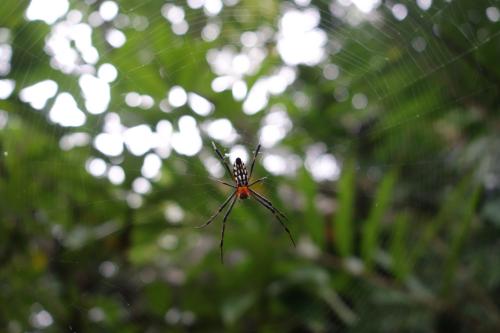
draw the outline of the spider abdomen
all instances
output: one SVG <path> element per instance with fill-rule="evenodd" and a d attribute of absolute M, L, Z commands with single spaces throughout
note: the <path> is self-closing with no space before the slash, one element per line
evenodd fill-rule
<path fill-rule="evenodd" d="M 233 171 L 233 172 L 237 187 L 244 187 L 248 186 L 248 173 L 245 165 L 238 156 L 234 164 Z"/>

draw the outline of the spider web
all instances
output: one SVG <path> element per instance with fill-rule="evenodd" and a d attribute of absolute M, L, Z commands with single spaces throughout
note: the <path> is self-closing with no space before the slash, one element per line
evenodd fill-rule
<path fill-rule="evenodd" d="M 271 175 L 259 190 L 277 202 L 277 207 L 301 218 L 291 219 L 290 226 L 299 243 L 298 251 L 305 268 L 293 273 L 290 282 L 278 281 L 268 289 L 286 301 L 290 291 L 304 292 L 299 286 L 313 282 L 318 286 L 307 304 L 296 304 L 297 318 L 310 318 L 306 325 L 308 330 L 331 331 L 362 317 L 358 330 L 366 330 L 365 324 L 381 314 L 361 301 L 372 292 L 354 284 L 348 288 L 350 298 L 362 305 L 352 309 L 330 286 L 347 283 L 345 273 L 331 280 L 313 261 L 320 248 L 309 222 L 307 195 L 296 189 L 310 184 L 316 193 L 312 201 L 318 216 L 332 214 L 331 191 L 355 150 L 359 156 L 355 169 L 372 182 L 397 169 L 422 180 L 412 195 L 429 192 L 436 183 L 450 183 L 456 179 L 439 171 L 439 166 L 454 160 L 453 151 L 427 150 L 425 138 L 411 137 L 426 121 L 453 118 L 463 105 L 491 95 L 496 85 L 475 55 L 499 40 L 497 1 L 484 2 L 474 9 L 460 1 L 374 2 L 366 1 L 301 1 L 253 5 L 236 1 L 201 1 L 175 2 L 151 1 L 98 2 L 89 0 L 62 5 L 60 14 L 54 9 L 52 18 L 40 14 L 40 8 L 29 11 L 30 2 L 5 2 L 0 9 L 6 18 L 24 12 L 23 22 L 0 29 L 0 98 L 8 102 L 0 104 L 1 141 L 5 161 L 15 155 L 18 121 L 29 121 L 34 131 L 22 130 L 23 142 L 35 142 L 44 136 L 42 158 L 27 161 L 25 177 L 50 168 L 53 173 L 39 183 L 64 180 L 77 188 L 58 188 L 53 202 L 44 203 L 33 198 L 43 189 L 50 189 L 50 184 L 36 187 L 19 180 L 19 191 L 12 196 L 51 208 L 34 209 L 35 220 L 50 226 L 34 227 L 55 239 L 56 248 L 33 234 L 32 257 L 63 281 L 76 269 L 100 276 L 95 289 L 85 287 L 83 294 L 102 289 L 86 303 L 69 304 L 80 317 L 98 326 L 108 321 L 111 312 L 132 314 L 139 292 L 161 281 L 176 289 L 202 282 L 190 275 L 208 275 L 195 267 L 205 260 L 218 261 L 219 221 L 207 229 L 194 231 L 189 227 L 203 223 L 199 215 L 209 217 L 229 192 L 209 179 L 223 177 L 223 169 L 210 147 L 212 139 L 222 146 L 231 162 L 239 155 L 248 162 L 257 143 L 263 143 L 263 152 L 257 161 L 256 176 Z M 279 271 L 288 271 L 290 252 L 285 234 L 257 204 L 236 203 L 226 231 L 226 255 L 235 266 L 256 255 L 264 258 L 266 252 L 246 250 L 249 239 L 262 239 L 263 246 L 279 253 Z M 63 327 L 57 316 L 63 301 L 51 308 L 47 290 L 35 290 L 28 311 L 5 323 L 10 331 Z M 195 313 L 174 296 L 163 317 L 166 325 L 190 327 L 202 321 L 204 313 Z M 220 306 L 224 323 L 230 323 L 247 310 L 255 295 L 241 288 L 242 300 Z M 101 245 L 123 241 L 129 262 L 88 249 L 89 244 Z M 99 262 L 82 261 L 77 255 L 60 256 L 57 246 L 98 255 Z M 325 131 L 312 134 L 316 119 L 339 120 Z M 385 151 L 372 150 L 363 158 L 365 142 L 384 143 Z M 129 217 L 140 231 L 125 238 Z M 475 78 L 459 89 L 452 83 L 465 77 Z M 459 39 L 444 43 L 441 37 L 454 32 Z M 433 90 L 435 81 L 451 83 L 440 91 Z M 391 309 L 389 316 L 398 317 L 406 311 Z M 75 198 L 64 201 L 61 196 L 74 191 Z M 373 191 L 365 192 L 368 201 L 376 198 Z M 414 140 L 422 140 L 422 149 L 412 146 Z M 268 326 L 280 330 L 282 323 L 274 322 Z M 40 29 L 46 33 L 33 33 L 33 23 Z M 315 82 L 319 83 L 316 91 L 307 90 Z M 108 188 L 95 199 L 99 187 Z M 39 70 L 50 63 L 52 71 Z M 71 221 L 88 219 L 88 225 Z M 214 268 L 214 276 L 226 268 Z M 11 105 L 24 105 L 14 112 Z M 126 292 L 123 284 L 133 284 Z"/>

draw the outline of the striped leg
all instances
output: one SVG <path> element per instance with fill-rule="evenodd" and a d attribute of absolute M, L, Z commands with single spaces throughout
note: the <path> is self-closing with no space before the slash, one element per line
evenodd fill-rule
<path fill-rule="evenodd" d="M 283 219 L 288 220 L 288 218 L 280 211 L 275 207 L 272 204 L 269 200 L 260 194 L 250 189 L 251 193 L 255 196 L 262 200 L 264 202 L 270 207 L 278 213 Z"/>
<path fill-rule="evenodd" d="M 250 187 L 267 179 L 267 177 L 264 177 L 260 178 L 252 182 L 247 186 Z"/>
<path fill-rule="evenodd" d="M 230 169 L 228 164 L 223 155 L 217 147 L 213 141 L 212 142 L 212 146 L 218 156 L 225 168 L 227 172 L 228 172 L 232 179 L 234 179 L 234 177 Z"/>
<path fill-rule="evenodd" d="M 255 151 L 252 162 L 248 179 L 251 179 L 255 163 L 257 156 L 260 150 L 261 146 L 259 143 Z"/>
<path fill-rule="evenodd" d="M 226 221 L 238 197 L 235 197 L 231 203 L 224 217 L 223 222 L 221 235 L 220 250 L 220 255 L 221 263 L 223 263 L 223 249 L 224 237 Z"/>
<path fill-rule="evenodd" d="M 261 196 L 256 193 L 256 192 L 251 190 L 251 192 L 255 195 L 251 196 L 259 203 L 273 213 L 273 214 L 278 221 L 284 229 L 288 234 L 293 245 L 296 246 L 296 244 L 289 229 L 288 228 L 283 222 L 280 217 L 282 214 L 275 208 L 270 204 L 263 200 Z"/>
<path fill-rule="evenodd" d="M 236 186 L 228 183 L 224 181 L 220 180 L 219 179 L 210 177 L 210 179 L 217 182 L 233 188 L 236 188 Z"/>
<path fill-rule="evenodd" d="M 211 223 L 220 213 L 226 206 L 233 197 L 235 197 L 236 193 L 236 191 L 234 191 L 231 196 L 228 197 L 224 203 L 220 206 L 215 214 L 211 217 L 209 219 L 206 223 L 200 226 L 194 227 L 197 228 L 201 228 L 205 227 Z"/>

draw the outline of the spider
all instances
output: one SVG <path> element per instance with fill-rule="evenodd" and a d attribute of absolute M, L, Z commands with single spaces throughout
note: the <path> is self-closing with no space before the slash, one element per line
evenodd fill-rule
<path fill-rule="evenodd" d="M 249 174 L 245 165 L 239 157 L 235 160 L 232 173 L 227 162 L 220 151 L 213 141 L 212 145 L 218 157 L 234 182 L 234 185 L 221 180 L 213 179 L 218 182 L 234 189 L 233 193 L 223 202 L 214 215 L 209 218 L 207 222 L 196 228 L 204 228 L 214 221 L 215 219 L 229 203 L 229 207 L 224 216 L 223 220 L 220 245 L 220 259 L 223 264 L 223 250 L 225 227 L 225 223 L 235 204 L 237 199 L 244 200 L 250 198 L 252 198 L 271 212 L 288 234 L 293 245 L 296 245 L 294 240 L 287 226 L 283 223 L 282 219 L 288 220 L 286 216 L 280 211 L 266 198 L 252 189 L 251 188 L 252 186 L 265 180 L 268 177 L 263 177 L 249 183 L 251 178 L 257 156 L 261 147 L 260 143 L 257 147 L 254 153 Z"/>

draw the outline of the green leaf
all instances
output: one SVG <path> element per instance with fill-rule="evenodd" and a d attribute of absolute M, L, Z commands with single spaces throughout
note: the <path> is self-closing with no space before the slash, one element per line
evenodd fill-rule
<path fill-rule="evenodd" d="M 320 215 L 317 210 L 315 201 L 317 190 L 317 185 L 308 172 L 303 168 L 300 174 L 300 186 L 304 194 L 306 201 L 305 213 L 306 221 L 306 225 L 311 236 L 314 241 L 319 247 L 323 247 L 325 239 L 324 234 L 324 225 Z"/>
<path fill-rule="evenodd" d="M 465 241 L 470 229 L 470 227 L 479 198 L 480 189 L 477 185 L 471 195 L 463 199 L 462 210 L 463 208 L 461 219 L 452 237 L 451 244 L 448 255 L 448 258 L 446 262 L 443 290 L 444 294 L 448 294 L 455 276 L 460 255 L 464 246 Z"/>
<path fill-rule="evenodd" d="M 416 263 L 430 248 L 430 244 L 437 235 L 440 230 L 446 225 L 446 222 L 454 219 L 457 208 L 461 206 L 463 198 L 467 189 L 467 184 L 470 179 L 466 179 L 450 193 L 444 201 L 436 217 L 430 221 L 429 221 L 415 247 L 411 254 L 410 265 L 413 267 Z"/>
<path fill-rule="evenodd" d="M 409 216 L 404 213 L 397 216 L 395 222 L 391 240 L 390 251 L 392 259 L 392 268 L 396 276 L 399 280 L 403 280 L 407 276 L 409 267 L 408 264 L 408 251 L 406 243 L 407 239 L 407 234 L 408 222 Z"/>
<path fill-rule="evenodd" d="M 363 227 L 363 234 L 361 248 L 362 256 L 366 264 L 367 268 L 370 268 L 373 262 L 373 259 L 377 250 L 377 245 L 381 222 L 384 214 L 389 208 L 391 198 L 394 185 L 397 177 L 394 171 L 384 177 L 376 193 L 369 216 Z"/>
<path fill-rule="evenodd" d="M 353 161 L 349 161 L 345 165 L 343 169 L 342 175 L 339 181 L 339 187 L 338 191 L 339 201 L 339 210 L 333 222 L 334 228 L 334 237 L 339 253 L 343 256 L 347 256 L 351 255 L 353 248 L 353 219 L 354 211 L 355 189 L 355 169 Z"/>
<path fill-rule="evenodd" d="M 249 310 L 256 301 L 257 297 L 254 293 L 250 293 L 243 295 L 239 295 L 235 297 L 229 299 L 223 304 L 222 311 L 222 316 L 225 323 L 229 325 L 233 325 L 243 316 L 245 312 Z"/>
<path fill-rule="evenodd" d="M 147 308 L 153 313 L 159 316 L 163 316 L 167 311 L 172 304 L 170 287 L 162 281 L 154 281 L 154 282 L 146 286 L 144 292 L 146 296 L 147 300 Z"/>

